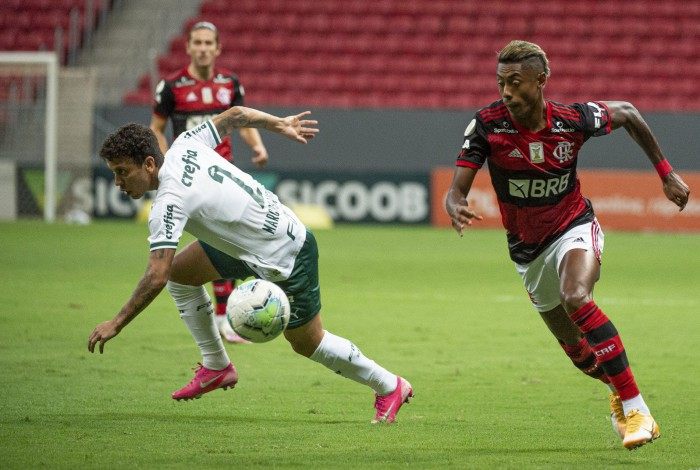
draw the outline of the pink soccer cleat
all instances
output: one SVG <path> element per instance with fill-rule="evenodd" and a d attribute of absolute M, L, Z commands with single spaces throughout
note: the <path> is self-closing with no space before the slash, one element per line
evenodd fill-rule
<path fill-rule="evenodd" d="M 209 369 L 200 364 L 195 370 L 195 377 L 184 387 L 172 393 L 172 398 L 176 400 L 185 400 L 198 399 L 204 394 L 219 388 L 225 389 L 232 388 L 237 384 L 238 376 L 236 369 L 231 362 L 227 367 L 218 371 Z"/>
<path fill-rule="evenodd" d="M 376 395 L 375 404 L 376 413 L 374 418 L 370 423 L 375 424 L 380 422 L 393 423 L 397 413 L 403 404 L 409 402 L 409 398 L 413 398 L 413 392 L 411 384 L 401 377 L 397 376 L 397 386 L 394 391 L 387 395 Z"/>

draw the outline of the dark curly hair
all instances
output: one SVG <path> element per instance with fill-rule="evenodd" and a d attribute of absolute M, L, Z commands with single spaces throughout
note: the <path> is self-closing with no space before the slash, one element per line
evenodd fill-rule
<path fill-rule="evenodd" d="M 106 138 L 101 148 L 99 153 L 102 158 L 111 162 L 127 159 L 137 164 L 143 164 L 147 156 L 152 156 L 155 160 L 157 166 L 160 167 L 163 162 L 163 155 L 160 150 L 157 140 L 153 132 L 148 127 L 135 123 L 130 123 L 121 127 Z"/>

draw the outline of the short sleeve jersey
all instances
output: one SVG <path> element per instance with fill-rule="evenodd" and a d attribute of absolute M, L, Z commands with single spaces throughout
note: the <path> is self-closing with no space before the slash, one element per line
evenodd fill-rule
<path fill-rule="evenodd" d="M 531 262 L 550 244 L 570 228 L 594 220 L 592 204 L 582 196 L 576 170 L 578 154 L 584 142 L 590 137 L 608 134 L 611 130 L 611 121 L 607 107 L 601 102 L 578 103 L 567 105 L 546 101 L 546 127 L 540 131 L 533 132 L 520 126 L 511 117 L 504 103 L 500 100 L 478 111 L 466 128 L 463 146 L 457 160 L 456 165 L 479 169 L 487 162 L 492 184 L 496 193 L 504 228 L 506 229 L 510 256 L 515 262 L 523 264 Z"/>
<path fill-rule="evenodd" d="M 275 194 L 267 190 L 251 176 L 219 156 L 213 149 L 220 144 L 220 137 L 210 120 L 180 135 L 165 155 L 164 162 L 158 173 L 159 184 L 149 217 L 150 249 L 176 248 L 184 230 L 223 252 L 244 262 L 262 278 L 273 281 L 286 280 L 291 273 L 296 257 L 305 241 L 306 229 L 294 213 L 280 202 Z"/>
<path fill-rule="evenodd" d="M 159 82 L 155 91 L 153 112 L 161 117 L 171 119 L 173 128 L 173 134 L 177 136 L 189 129 L 193 128 L 217 115 L 233 106 L 244 106 L 244 89 L 236 75 L 226 70 L 215 69 L 213 78 L 209 80 L 200 80 L 191 76 L 185 66 L 185 68 Z M 215 150 L 227 160 L 232 161 L 231 140 L 229 136 L 225 136 Z"/>

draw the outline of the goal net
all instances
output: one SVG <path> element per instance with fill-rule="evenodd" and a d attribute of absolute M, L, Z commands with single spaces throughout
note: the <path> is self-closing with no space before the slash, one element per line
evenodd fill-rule
<path fill-rule="evenodd" d="M 0 52 L 0 187 L 0 218 L 10 219 L 19 216 L 42 216 L 48 223 L 56 220 L 58 200 L 57 137 L 58 75 L 59 70 L 57 56 L 52 52 Z"/>

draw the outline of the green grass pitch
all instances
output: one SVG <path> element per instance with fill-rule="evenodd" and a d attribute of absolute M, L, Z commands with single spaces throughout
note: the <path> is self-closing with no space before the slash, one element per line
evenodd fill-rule
<path fill-rule="evenodd" d="M 294 354 L 282 338 L 262 345 L 226 346 L 241 375 L 236 390 L 216 391 L 192 402 L 174 403 L 169 394 L 189 380 L 199 354 L 166 292 L 105 347 L 105 355 L 89 354 L 86 341 L 94 325 L 113 316 L 130 294 L 147 266 L 147 227 L 132 223 L 103 222 L 85 226 L 20 222 L 0 224 L 0 353 L 2 401 L 0 408 L 0 468 L 183 468 L 187 467 L 406 468 L 697 468 L 700 464 L 700 375 L 698 365 L 700 236 L 607 233 L 602 278 L 596 289 L 596 300 L 619 329 L 640 388 L 661 426 L 661 439 L 636 451 L 626 451 L 611 430 L 605 387 L 574 370 L 531 306 L 507 255 L 504 233 L 497 231 L 468 231 L 461 240 L 453 231 L 428 228 L 348 226 L 318 232 L 324 325 L 328 330 L 352 340 L 366 355 L 413 382 L 416 398 L 402 409 L 394 426 L 371 426 L 373 396 L 370 390 L 329 372 L 321 366 Z"/>

